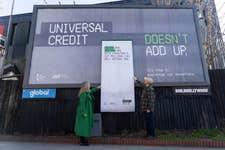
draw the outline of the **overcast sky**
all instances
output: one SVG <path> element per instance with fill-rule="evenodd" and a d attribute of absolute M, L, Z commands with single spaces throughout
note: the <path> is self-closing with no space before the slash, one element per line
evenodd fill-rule
<path fill-rule="evenodd" d="M 13 14 L 18 14 L 32 12 L 33 8 L 33 5 L 38 4 L 45 4 L 44 2 L 45 0 L 15 0 L 15 2 Z M 5 16 L 10 14 L 12 4 L 12 0 L 0 0 L 0 16 Z M 75 0 L 75 2 L 77 4 L 91 4 L 107 2 L 114 1 L 120 1 L 118 0 Z M 59 1 L 61 1 L 61 4 L 73 4 L 73 2 L 74 0 L 46 0 L 48 3 L 49 4 L 59 4 Z"/>
<path fill-rule="evenodd" d="M 73 4 L 73 0 L 15 0 L 15 2 L 13 14 L 18 14 L 32 12 L 33 6 L 33 5 L 38 4 L 45 4 L 44 1 L 47 1 L 49 5 L 50 4 L 59 4 L 59 1 L 61 1 L 62 4 Z M 222 32 L 225 34 L 225 0 L 215 0 L 216 5 L 219 19 Z M 12 0 L 0 0 L 0 16 L 4 16 L 9 15 L 11 10 Z M 118 0 L 75 0 L 76 3 L 77 4 L 91 4 L 107 2 L 114 1 L 120 1 Z"/>

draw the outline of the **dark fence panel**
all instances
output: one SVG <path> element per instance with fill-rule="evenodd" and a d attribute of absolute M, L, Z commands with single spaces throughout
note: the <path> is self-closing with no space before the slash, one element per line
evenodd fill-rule
<path fill-rule="evenodd" d="M 62 90 L 57 90 L 57 99 L 26 99 L 22 100 L 21 106 L 17 117 L 17 126 L 16 131 L 23 133 L 41 134 L 43 135 L 48 134 L 46 135 L 57 134 L 66 134 L 72 132 L 73 132 L 74 123 L 77 101 L 78 103 L 77 92 L 79 90 L 67 89 L 60 89 Z"/>
<path fill-rule="evenodd" d="M 225 125 L 225 69 L 221 70 L 213 70 L 209 71 L 210 79 L 211 83 L 212 97 L 212 101 L 213 107 L 215 114 L 218 127 L 224 127 Z"/>
<path fill-rule="evenodd" d="M 215 128 L 216 126 L 215 116 L 213 110 L 211 101 L 210 96 L 181 96 L 173 95 L 172 88 L 156 88 L 156 100 L 155 111 L 156 127 L 160 129 L 183 129 L 206 128 Z M 106 133 L 118 133 L 119 131 L 128 129 L 133 130 L 144 129 L 144 121 L 143 114 L 139 113 L 138 108 L 136 113 L 103 113 L 103 128 Z M 138 107 L 138 105 L 140 98 L 140 94 L 136 99 L 136 103 Z M 141 89 L 136 89 L 136 93 L 140 93 Z"/>
<path fill-rule="evenodd" d="M 21 80 L 19 81 L 4 81 L 0 80 L 0 133 L 12 133 L 13 130 L 15 126 L 17 113 L 18 108 L 20 100 L 19 100 L 21 96 L 21 93 L 19 89 L 21 89 Z"/>
<path fill-rule="evenodd" d="M 5 97 L 10 97 L 8 96 L 9 92 L 10 88 L 9 89 L 10 85 L 7 85 L 6 82 L 1 81 L 0 84 L 0 132 L 2 132 L 4 128 L 5 118 L 8 106 L 8 99 Z"/>
<path fill-rule="evenodd" d="M 7 114 L 11 109 L 14 117 L 12 120 L 16 120 L 16 126 L 13 126 L 13 121 L 11 124 L 14 128 L 14 132 L 33 134 L 51 135 L 55 134 L 56 135 L 73 134 L 75 116 L 78 99 L 77 97 L 78 89 L 57 89 L 57 95 L 56 99 L 21 99 L 21 95 L 22 91 L 21 87 L 21 83 L 14 81 L 0 81 L 0 132 L 3 131 Z M 160 129 L 182 129 L 207 128 L 224 127 L 225 113 L 225 70 L 214 70 L 209 72 L 210 75 L 212 96 L 194 95 L 174 95 L 171 87 L 156 87 L 156 107 L 155 111 L 156 127 Z M 140 87 L 135 89 L 136 108 L 136 112 L 132 113 L 102 113 L 102 118 L 103 132 L 106 134 L 116 134 L 123 130 L 139 130 L 144 128 L 144 119 L 142 115 L 139 111 L 139 106 L 141 91 Z M 95 94 L 95 113 L 100 112 L 100 92 Z M 9 108 L 11 100 L 14 104 L 12 105 L 15 110 Z"/>
<path fill-rule="evenodd" d="M 23 133 L 42 134 L 65 134 L 73 132 L 76 107 L 78 100 L 77 96 L 78 90 L 76 89 L 57 89 L 57 99 L 35 100 L 22 100 L 21 106 L 18 114 L 17 121 L 17 130 Z M 180 96 L 174 95 L 171 87 L 166 88 L 156 88 L 156 107 L 155 111 L 156 123 L 156 127 L 160 129 L 172 129 L 176 128 L 179 129 L 202 128 L 214 128 L 216 125 L 214 113 L 212 107 L 211 101 L 209 96 Z M 139 130 L 144 128 L 144 120 L 143 116 L 139 111 L 139 103 L 140 99 L 141 89 L 136 88 L 135 97 L 136 95 L 136 112 L 132 113 L 102 113 L 102 117 L 103 129 L 104 133 L 113 134 L 118 133 L 123 130 Z M 95 113 L 100 112 L 100 92 L 95 94 Z"/>

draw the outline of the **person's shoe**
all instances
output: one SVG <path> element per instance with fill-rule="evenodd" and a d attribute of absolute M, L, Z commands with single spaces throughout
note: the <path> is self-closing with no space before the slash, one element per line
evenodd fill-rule
<path fill-rule="evenodd" d="M 83 146 L 89 146 L 90 144 L 86 142 L 85 143 L 81 143 L 78 145 Z"/>
<path fill-rule="evenodd" d="M 84 146 L 86 144 L 81 142 L 79 144 L 80 146 Z"/>
<path fill-rule="evenodd" d="M 146 136 L 146 139 L 149 140 L 154 140 L 156 138 L 153 136 Z"/>
<path fill-rule="evenodd" d="M 86 141 L 85 146 L 89 146 L 90 145 L 88 141 L 87 143 Z"/>

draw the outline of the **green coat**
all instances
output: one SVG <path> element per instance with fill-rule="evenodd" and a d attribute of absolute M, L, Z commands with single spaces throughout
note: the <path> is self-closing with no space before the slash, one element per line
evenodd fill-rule
<path fill-rule="evenodd" d="M 99 90 L 97 89 L 99 88 L 94 88 L 89 91 L 91 92 L 85 92 L 81 93 L 79 100 L 79 102 L 77 108 L 75 123 L 75 127 L 74 129 L 76 133 L 76 135 L 86 137 L 90 137 L 91 128 L 93 127 L 93 121 L 94 123 L 93 116 L 93 102 L 94 98 L 93 93 Z M 86 116 L 84 115 L 85 113 L 86 115 Z"/>

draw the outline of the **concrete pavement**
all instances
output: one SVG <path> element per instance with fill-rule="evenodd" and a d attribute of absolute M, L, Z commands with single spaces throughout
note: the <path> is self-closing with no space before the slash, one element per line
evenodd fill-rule
<path fill-rule="evenodd" d="M 96 145 L 94 144 L 87 147 L 82 147 L 76 144 L 67 144 L 45 143 L 27 142 L 16 142 L 0 141 L 0 150 L 77 150 L 81 149 L 82 150 L 225 150 L 225 148 L 203 148 L 185 147 L 176 147 L 150 146 L 140 146 L 118 145 Z"/>

